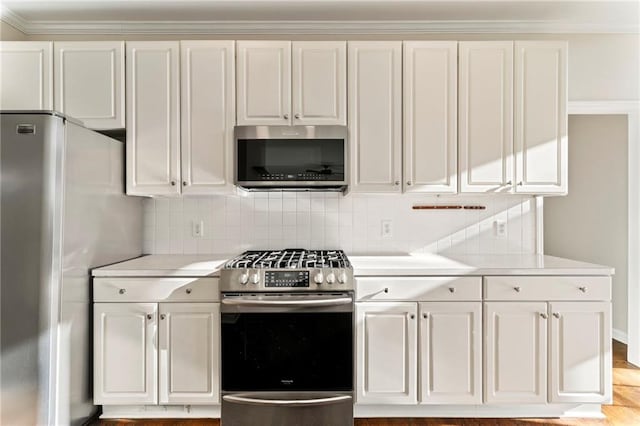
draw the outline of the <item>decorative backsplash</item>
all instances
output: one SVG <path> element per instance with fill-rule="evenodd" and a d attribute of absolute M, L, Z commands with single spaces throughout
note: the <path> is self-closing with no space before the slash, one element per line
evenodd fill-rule
<path fill-rule="evenodd" d="M 433 252 L 464 253 L 535 253 L 535 199 L 529 196 L 505 195 L 457 196 L 349 194 L 345 196 L 339 193 L 293 192 L 249 193 L 240 191 L 236 194 L 204 197 L 160 198 L 145 200 L 144 252 L 150 254 L 200 254 L 219 253 L 232 254 L 251 249 L 307 248 L 316 249 L 340 248 L 351 254 L 410 253 Z M 446 209 L 414 210 L 413 205 L 484 205 L 486 209 Z M 202 224 L 202 237 L 194 237 L 194 224 Z M 503 234 L 498 236 L 496 221 L 503 224 Z"/>

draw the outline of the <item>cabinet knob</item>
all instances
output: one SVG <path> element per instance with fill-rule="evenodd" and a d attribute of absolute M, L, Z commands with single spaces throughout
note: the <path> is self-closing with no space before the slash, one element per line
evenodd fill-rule
<path fill-rule="evenodd" d="M 395 186 L 399 186 L 400 185 L 400 181 L 395 181 L 394 184 Z"/>
<path fill-rule="evenodd" d="M 587 291 L 587 287 L 585 286 L 580 286 L 579 289 L 581 292 L 586 293 Z"/>
<path fill-rule="evenodd" d="M 152 319 L 152 315 L 151 314 L 147 314 L 146 316 L 148 320 L 151 320 Z"/>
<path fill-rule="evenodd" d="M 455 289 L 456 291 L 455 287 L 449 287 L 448 289 L 450 293 L 455 293 Z"/>
<path fill-rule="evenodd" d="M 507 181 L 505 185 L 507 186 L 511 186 L 513 182 L 510 180 L 508 181 Z"/>
<path fill-rule="evenodd" d="M 547 319 L 548 317 L 549 316 L 545 313 L 540 313 L 540 317 L 544 319 Z"/>
<path fill-rule="evenodd" d="M 410 181 L 408 181 L 406 182 L 407 186 L 411 186 L 412 184 L 412 182 Z"/>
<path fill-rule="evenodd" d="M 424 313 L 423 316 L 424 319 L 427 319 L 428 317 L 428 313 Z"/>
<path fill-rule="evenodd" d="M 119 294 L 124 294 L 126 293 L 126 289 L 122 288 L 118 290 Z"/>
<path fill-rule="evenodd" d="M 518 186 L 522 186 L 523 184 L 522 180 L 521 182 L 520 180 L 518 183 Z"/>
<path fill-rule="evenodd" d="M 161 320 L 163 320 L 167 317 L 166 316 L 165 314 L 161 314 L 160 317 Z"/>
<path fill-rule="evenodd" d="M 289 119 L 289 115 L 288 114 L 284 114 L 283 117 L 285 120 L 288 119 Z"/>
<path fill-rule="evenodd" d="M 185 181 L 183 181 L 182 184 L 183 186 L 187 186 L 189 184 Z"/>
<path fill-rule="evenodd" d="M 296 113 L 294 117 L 297 119 L 300 119 L 301 117 L 302 116 L 298 113 Z"/>
<path fill-rule="evenodd" d="M 187 294 L 191 294 L 192 293 L 192 289 L 191 288 L 187 288 L 186 291 Z"/>
<path fill-rule="evenodd" d="M 410 317 L 411 319 L 415 319 L 415 315 L 413 314 L 411 314 Z"/>
<path fill-rule="evenodd" d="M 521 291 L 521 287 L 519 286 L 515 286 L 514 288 L 514 292 L 515 291 L 519 293 Z"/>
<path fill-rule="evenodd" d="M 172 180 L 171 182 L 171 186 L 175 186 L 176 185 L 176 181 Z"/>
<path fill-rule="evenodd" d="M 389 291 L 389 289 L 388 288 L 384 288 L 383 292 L 384 290 L 384 293 L 388 293 Z"/>
<path fill-rule="evenodd" d="M 561 313 L 556 312 L 552 314 L 554 315 L 553 316 L 558 319 L 559 319 L 561 315 L 559 314 Z"/>

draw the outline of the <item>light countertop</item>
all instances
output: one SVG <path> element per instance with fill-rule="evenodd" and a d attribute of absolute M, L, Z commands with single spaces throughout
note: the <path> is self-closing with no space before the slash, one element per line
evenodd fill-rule
<path fill-rule="evenodd" d="M 551 256 L 527 254 L 507 255 L 462 255 L 421 254 L 417 255 L 348 255 L 353 267 L 355 276 L 417 276 L 508 275 L 610 275 L 614 273 L 614 269 L 610 267 Z M 93 276 L 105 277 L 217 276 L 224 263 L 235 255 L 148 255 L 142 257 L 92 270 Z"/>

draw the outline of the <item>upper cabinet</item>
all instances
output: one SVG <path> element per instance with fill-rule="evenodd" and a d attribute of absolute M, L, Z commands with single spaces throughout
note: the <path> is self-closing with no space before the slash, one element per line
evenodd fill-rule
<path fill-rule="evenodd" d="M 52 56 L 53 42 L 0 42 L 0 110 L 53 110 Z"/>
<path fill-rule="evenodd" d="M 449 41 L 404 41 L 403 64 L 404 145 L 403 183 L 405 192 L 457 193 L 457 63 L 458 43 Z"/>
<path fill-rule="evenodd" d="M 515 114 L 516 192 L 521 193 L 566 193 L 568 189 L 567 142 L 567 42 L 549 41 L 517 41 L 515 45 Z"/>
<path fill-rule="evenodd" d="M 125 128 L 125 84 L 124 57 L 125 53 L 124 42 L 98 41 L 91 42 L 58 42 L 54 43 L 55 59 L 54 86 L 55 110 L 82 121 L 87 127 L 99 130 Z"/>
<path fill-rule="evenodd" d="M 335 42 L 237 41 L 237 125 L 320 125 L 325 124 L 346 125 L 346 42 Z"/>
<path fill-rule="evenodd" d="M 401 192 L 402 166 L 401 148 L 402 138 L 402 42 L 361 41 L 349 43 L 348 51 L 349 97 L 349 123 L 351 162 L 351 190 L 361 192 Z"/>

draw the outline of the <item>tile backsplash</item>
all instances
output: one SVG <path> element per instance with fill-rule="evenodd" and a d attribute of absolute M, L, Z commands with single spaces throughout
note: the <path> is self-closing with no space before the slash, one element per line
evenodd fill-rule
<path fill-rule="evenodd" d="M 235 194 L 204 197 L 165 198 L 145 199 L 144 250 L 146 254 L 190 254 L 237 253 L 251 249 L 308 248 L 340 248 L 352 254 L 443 252 L 456 253 L 535 253 L 535 199 L 529 196 L 509 195 L 457 196 L 351 194 L 308 192 L 290 192 L 250 193 L 239 191 Z M 419 204 L 484 205 L 486 210 L 413 210 L 412 206 Z M 506 225 L 506 236 L 497 236 L 494 221 L 503 221 Z M 193 224 L 203 222 L 203 237 L 194 237 Z M 383 221 L 391 221 L 391 236 L 382 237 Z"/>

